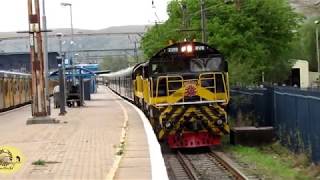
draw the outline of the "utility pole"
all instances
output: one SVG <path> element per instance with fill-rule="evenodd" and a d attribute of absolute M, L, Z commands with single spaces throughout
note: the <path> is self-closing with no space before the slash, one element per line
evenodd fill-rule
<path fill-rule="evenodd" d="M 318 20 L 317 19 L 314 23 L 316 24 L 316 45 L 317 59 L 317 72 L 320 73 L 320 60 L 319 45 L 319 30 L 318 26 L 320 21 Z"/>
<path fill-rule="evenodd" d="M 48 115 L 52 114 L 51 113 L 49 94 L 49 83 L 48 79 L 49 75 L 49 70 L 48 65 L 49 67 L 48 56 L 48 50 L 47 43 L 48 39 L 47 34 L 46 15 L 45 10 L 45 0 L 42 0 L 42 23 L 43 27 L 42 28 L 44 32 L 43 33 L 43 39 L 44 63 L 45 82 L 45 94 L 47 106 Z"/>
<path fill-rule="evenodd" d="M 40 13 L 39 0 L 28 0 L 28 9 L 29 25 L 30 47 L 32 74 L 32 118 L 27 120 L 27 124 L 51 123 L 55 123 L 56 121 L 48 116 L 49 114 L 46 106 L 45 85 L 44 62 L 43 48 L 42 39 L 40 17 Z"/>
<path fill-rule="evenodd" d="M 241 9 L 241 0 L 235 0 L 236 2 L 235 1 L 236 5 L 236 9 L 239 10 Z"/>
<path fill-rule="evenodd" d="M 136 60 L 136 63 L 140 62 L 139 61 L 138 53 L 137 46 L 137 42 L 135 39 L 134 44 L 134 56 Z"/>
<path fill-rule="evenodd" d="M 135 38 L 134 40 L 131 39 L 129 35 L 128 34 L 128 38 L 130 42 L 129 44 L 133 43 L 134 44 L 134 48 L 133 51 L 134 55 L 133 56 L 136 61 L 136 63 L 139 63 L 138 50 L 138 44 L 137 46 L 138 41 L 136 37 Z"/>
<path fill-rule="evenodd" d="M 66 102 L 65 93 L 65 79 L 64 75 L 65 75 L 64 59 L 62 53 L 62 39 L 61 39 L 63 35 L 62 33 L 57 33 L 56 36 L 58 37 L 59 43 L 59 57 L 57 57 L 59 66 L 59 92 L 60 96 L 59 101 L 60 112 L 59 115 L 63 115 L 67 113 L 65 107 Z"/>
<path fill-rule="evenodd" d="M 200 0 L 201 10 L 201 24 L 202 38 L 202 42 L 205 43 L 207 42 L 206 31 L 206 19 L 205 8 L 205 4 L 204 0 Z"/>
<path fill-rule="evenodd" d="M 187 24 L 186 13 L 187 7 L 185 3 L 181 4 L 182 11 L 183 29 L 186 30 L 187 28 Z"/>

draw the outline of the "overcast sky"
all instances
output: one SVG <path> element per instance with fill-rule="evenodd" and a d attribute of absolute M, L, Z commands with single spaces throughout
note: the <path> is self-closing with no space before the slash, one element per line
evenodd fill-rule
<path fill-rule="evenodd" d="M 155 8 L 152 8 L 152 0 L 65 0 L 67 1 L 59 0 L 45 0 L 46 8 L 47 24 L 49 29 L 56 28 L 70 28 L 70 16 L 68 7 L 62 7 L 59 3 L 64 2 L 72 3 L 73 19 L 74 28 L 91 29 L 100 29 L 112 26 L 129 25 L 133 25 L 150 24 L 157 20 L 156 13 L 160 21 L 165 21 L 168 17 L 166 11 L 167 3 L 171 0 L 154 0 Z M 0 32 L 17 31 L 28 30 L 28 15 L 27 4 L 28 0 L 0 0 Z"/>

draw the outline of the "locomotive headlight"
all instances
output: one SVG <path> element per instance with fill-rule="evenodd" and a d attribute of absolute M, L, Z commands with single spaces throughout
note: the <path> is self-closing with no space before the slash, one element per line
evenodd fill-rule
<path fill-rule="evenodd" d="M 193 49 L 192 45 L 187 45 L 186 49 L 187 51 L 187 53 L 190 53 L 194 50 Z"/>
<path fill-rule="evenodd" d="M 187 46 L 182 46 L 181 48 L 181 52 L 185 53 L 185 52 L 189 53 L 193 52 L 193 46 L 191 45 L 185 45 Z"/>
<path fill-rule="evenodd" d="M 181 52 L 186 52 L 186 48 L 187 50 L 186 46 L 182 46 L 184 47 L 181 47 Z"/>
<path fill-rule="evenodd" d="M 219 120 L 218 119 L 216 123 L 218 124 L 216 125 L 222 125 L 223 121 L 220 119 Z"/>
<path fill-rule="evenodd" d="M 170 128 L 171 127 L 171 123 L 169 121 L 165 123 L 166 128 Z"/>

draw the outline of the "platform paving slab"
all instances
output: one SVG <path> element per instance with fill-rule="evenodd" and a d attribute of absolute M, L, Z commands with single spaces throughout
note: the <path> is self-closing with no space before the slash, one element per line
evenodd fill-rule
<path fill-rule="evenodd" d="M 128 124 L 127 138 L 124 150 L 124 155 L 116 174 L 115 179 L 118 180 L 138 180 L 151 179 L 151 167 L 148 144 L 142 120 L 140 118 L 139 114 L 130 105 L 126 103 L 127 104 L 123 104 L 126 108 L 128 110 L 128 114 L 130 114 L 130 118 Z"/>
<path fill-rule="evenodd" d="M 17 147 L 24 155 L 26 161 L 18 172 L 10 175 L 6 175 L 0 174 L 0 179 L 55 179 L 59 180 L 64 179 L 105 179 L 114 161 L 117 146 L 120 142 L 121 131 L 124 118 L 124 114 L 118 103 L 122 103 L 129 115 L 127 140 L 124 155 L 119 168 L 116 173 L 116 179 L 151 179 L 150 164 L 147 142 L 145 137 L 142 123 L 134 109 L 117 96 L 105 88 L 99 88 L 97 94 L 92 95 L 92 101 L 86 101 L 86 106 L 79 108 L 67 108 L 68 113 L 64 116 L 58 116 L 59 110 L 55 108 L 52 112 L 52 117 L 61 122 L 58 124 L 38 124 L 26 125 L 26 121 L 30 116 L 30 105 L 11 112 L 0 114 L 0 146 L 4 145 Z M 37 166 L 31 163 L 41 159 L 47 162 L 44 166 Z"/>

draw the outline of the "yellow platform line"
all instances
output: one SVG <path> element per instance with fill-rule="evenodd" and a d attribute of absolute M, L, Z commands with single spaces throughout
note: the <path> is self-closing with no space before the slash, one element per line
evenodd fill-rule
<path fill-rule="evenodd" d="M 115 177 L 117 171 L 120 165 L 121 160 L 124 154 L 124 150 L 122 148 L 126 147 L 125 146 L 127 134 L 128 126 L 128 113 L 125 107 L 118 101 L 116 101 L 119 105 L 121 108 L 124 115 L 124 120 L 123 124 L 122 129 L 120 140 L 120 143 L 118 147 L 116 152 L 122 151 L 123 152 L 119 155 L 118 153 L 116 156 L 112 167 L 109 171 L 107 175 L 106 180 L 113 180 Z M 113 93 L 115 95 L 114 93 L 109 90 L 109 92 Z"/>

